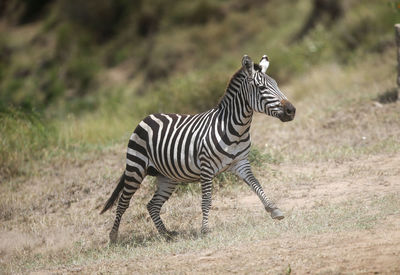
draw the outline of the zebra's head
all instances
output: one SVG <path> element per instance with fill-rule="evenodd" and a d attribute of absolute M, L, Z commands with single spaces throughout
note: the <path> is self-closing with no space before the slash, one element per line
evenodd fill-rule
<path fill-rule="evenodd" d="M 275 80 L 266 74 L 269 64 L 269 58 L 265 55 L 263 56 L 259 64 L 254 63 L 248 55 L 244 55 L 242 62 L 242 66 L 247 78 L 246 81 L 247 85 L 246 86 L 248 102 L 251 108 L 255 111 L 267 114 L 268 115 L 279 118 L 283 122 L 294 120 L 296 108 L 287 100 L 285 95 L 281 92 Z"/>

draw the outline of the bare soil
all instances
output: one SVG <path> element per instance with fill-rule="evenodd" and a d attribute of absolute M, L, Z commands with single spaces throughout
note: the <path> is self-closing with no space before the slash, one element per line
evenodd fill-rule
<path fill-rule="evenodd" d="M 385 221 L 380 228 L 367 231 L 352 231 L 344 233 L 329 233 L 300 238 L 292 234 L 282 236 L 278 238 L 246 243 L 220 250 L 206 250 L 199 253 L 189 253 L 165 256 L 160 258 L 136 258 L 129 261 L 109 261 L 86 266 L 54 270 L 49 270 L 48 273 L 67 273 L 71 272 L 94 273 L 142 273 L 193 274 L 197 273 L 206 274 L 287 274 L 289 266 L 293 274 L 340 274 L 344 273 L 383 274 L 398 274 L 400 270 L 400 234 L 399 230 L 400 220 L 398 216 L 389 221 Z M 163 269 L 154 269 L 154 262 Z"/>
<path fill-rule="evenodd" d="M 197 253 L 187 253 L 172 255 L 166 255 L 160 258 L 136 258 L 129 261 L 115 261 L 82 267 L 78 271 L 94 273 L 121 271 L 123 272 L 156 273 L 161 270 L 155 270 L 153 262 L 158 261 L 157 266 L 164 266 L 162 273 L 202 273 L 273 274 L 279 274 L 286 273 L 289 265 L 293 274 L 335 274 L 346 273 L 393 274 L 400 273 L 400 215 L 396 214 L 379 220 L 374 228 L 367 230 L 350 230 L 346 232 L 339 232 L 315 234 L 301 237 L 292 233 L 286 233 L 279 237 L 243 243 L 239 245 L 222 249 L 206 249 Z M 279 201 L 279 205 L 287 211 L 291 210 L 317 207 L 322 201 L 337 202 L 342 202 L 350 200 L 367 200 L 373 197 L 382 197 L 387 194 L 400 192 L 400 155 L 389 156 L 385 155 L 370 157 L 353 162 L 347 162 L 339 165 L 332 163 L 322 163 L 307 165 L 281 165 L 274 168 L 283 171 L 289 171 L 292 176 L 296 178 L 296 174 L 305 175 L 321 171 L 320 175 L 313 181 L 313 185 L 297 184 L 285 187 L 279 187 L 277 191 L 285 194 Z M 259 200 L 253 194 L 242 197 L 238 194 L 232 200 L 232 208 L 239 207 L 248 208 L 247 211 L 262 211 Z M 228 211 L 223 199 L 216 199 L 216 204 L 211 215 L 216 211 Z M 361 171 L 356 174 L 352 174 L 353 170 Z"/>
<path fill-rule="evenodd" d="M 352 227 L 335 231 L 321 230 L 316 233 L 308 233 L 306 228 L 302 234 L 290 229 L 280 234 L 254 240 L 240 240 L 233 245 L 229 244 L 216 247 L 212 245 L 195 251 L 188 249 L 182 253 L 146 254 L 129 257 L 91 260 L 86 263 L 47 264 L 43 267 L 15 269 L 19 272 L 30 270 L 36 274 L 94 273 L 143 273 L 190 274 L 194 273 L 287 274 L 323 274 L 361 273 L 366 274 L 391 274 L 400 273 L 400 216 L 398 211 L 378 216 L 370 228 Z M 21 258 L 31 259 L 35 255 L 58 255 L 64 251 L 73 250 L 77 242 L 86 242 L 86 246 L 107 249 L 108 233 L 114 214 L 98 216 L 98 211 L 114 186 L 110 182 L 115 170 L 121 170 L 122 159 L 119 153 L 123 148 L 118 148 L 106 156 L 89 163 L 63 167 L 57 173 L 57 177 L 52 173 L 32 180 L 32 184 L 20 187 L 20 192 L 11 195 L 30 200 L 32 204 L 28 210 L 14 197 L 10 206 L 13 210 L 9 217 L 4 217 L 0 233 L 0 252 L 2 264 Z M 265 177 L 258 171 L 258 176 L 266 190 L 289 216 L 310 209 L 352 201 L 366 202 L 393 194 L 400 198 L 400 154 L 383 154 L 362 157 L 353 161 L 335 162 L 315 162 L 304 164 L 286 163 L 270 165 Z M 214 224 L 237 220 L 237 209 L 257 217 L 262 217 L 263 210 L 256 196 L 246 189 L 238 188 L 229 193 L 217 192 L 211 214 Z M 132 240 L 127 235 L 134 226 L 139 214 L 132 214 L 123 220 L 121 237 L 125 246 Z M 167 212 L 175 211 L 175 206 L 198 203 L 196 198 L 187 199 L 182 195 L 173 197 L 171 205 L 167 205 Z M 144 211 L 139 211 L 146 221 L 142 238 L 154 238 L 154 230 Z M 187 226 L 195 231 L 200 223 L 200 207 L 193 206 L 192 214 L 198 218 Z M 149 198 L 149 188 L 136 196 L 139 203 Z M 98 186 L 99 190 L 93 190 L 91 182 L 109 186 Z M 279 174 L 271 182 L 268 176 L 269 172 Z M 42 181 L 48 182 L 48 188 L 43 189 Z M 105 180 L 96 179 L 96 174 L 103 169 L 99 176 Z M 213 233 L 217 239 L 219 234 L 216 228 Z M 135 212 L 136 204 L 128 211 Z M 188 218 L 181 215 L 178 220 Z M 138 245 L 146 246 L 145 241 Z M 372 207 L 371 211 L 380 212 Z M 104 175 L 104 166 L 108 169 Z M 400 205 L 397 199 L 397 210 Z M 2 205 L 3 210 L 8 207 Z"/>

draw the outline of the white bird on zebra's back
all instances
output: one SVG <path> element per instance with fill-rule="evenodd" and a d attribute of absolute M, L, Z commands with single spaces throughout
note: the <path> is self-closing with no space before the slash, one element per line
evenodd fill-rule
<path fill-rule="evenodd" d="M 263 55 L 260 61 L 259 65 L 260 65 L 262 69 L 261 71 L 264 73 L 266 73 L 267 70 L 269 66 L 269 59 L 267 55 Z"/>

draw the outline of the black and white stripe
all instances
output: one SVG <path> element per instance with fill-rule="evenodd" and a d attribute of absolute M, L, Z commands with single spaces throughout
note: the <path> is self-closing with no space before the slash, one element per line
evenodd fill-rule
<path fill-rule="evenodd" d="M 247 158 L 251 144 L 249 131 L 254 111 L 277 117 L 283 121 L 293 120 L 295 113 L 295 109 L 281 92 L 275 81 L 265 73 L 269 63 L 264 55 L 259 65 L 253 63 L 250 57 L 245 55 L 242 60 L 242 67 L 231 79 L 224 95 L 217 107 L 206 112 L 194 115 L 166 114 L 152 114 L 141 121 L 132 134 L 129 141 L 127 153 L 126 169 L 111 197 L 107 202 L 102 213 L 111 207 L 115 200 L 119 197 L 115 221 L 110 234 L 110 240 L 115 242 L 122 215 L 128 207 L 130 199 L 139 187 L 146 175 L 157 176 L 158 188 L 147 206 L 150 215 L 158 231 L 162 234 L 170 235 L 160 217 L 160 211 L 162 206 L 169 198 L 179 182 L 189 182 L 200 181 L 202 192 L 202 201 L 201 205 L 203 216 L 201 232 L 206 233 L 208 229 L 208 215 L 211 204 L 212 180 L 218 174 L 229 169 L 234 172 L 247 183 L 259 197 L 265 208 L 273 218 L 280 219 L 284 216 L 273 202 L 268 199 L 252 172 Z"/>

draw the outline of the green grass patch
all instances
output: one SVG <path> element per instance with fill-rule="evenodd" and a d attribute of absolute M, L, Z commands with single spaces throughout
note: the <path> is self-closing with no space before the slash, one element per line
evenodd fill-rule
<path fill-rule="evenodd" d="M 123 143 L 141 118 L 151 113 L 198 113 L 216 106 L 230 78 L 239 67 L 242 54 L 247 53 L 256 61 L 266 52 L 271 58 L 270 74 L 280 83 L 308 76 L 309 70 L 317 65 L 336 62 L 340 68 L 350 68 L 361 59 L 372 56 L 376 59 L 393 46 L 393 23 L 400 19 L 400 14 L 393 5 L 372 1 L 348 4 L 352 7 L 330 27 L 320 24 L 300 41 L 289 43 L 310 12 L 310 3 L 306 1 L 293 2 L 269 1 L 254 8 L 245 4 L 232 4 L 217 0 L 190 4 L 179 1 L 164 14 L 156 16 L 158 9 L 166 6 L 165 0 L 151 6 L 144 4 L 134 11 L 130 4 L 119 2 L 115 4 L 100 4 L 94 8 L 82 7 L 82 14 L 67 3 L 55 6 L 37 27 L 27 31 L 22 28 L 9 33 L 8 40 L 0 40 L 0 48 L 5 54 L 0 54 L 0 106 L 2 126 L 2 174 L 16 175 L 44 155 L 54 155 L 58 152 L 71 151 L 86 151 L 90 148 L 100 148 L 118 142 Z M 301 99 L 317 90 L 322 93 L 343 93 L 339 90 L 325 88 L 336 84 L 335 78 L 330 77 L 324 83 L 304 85 L 303 89 L 296 91 L 295 99 Z M 255 166 L 283 161 L 282 155 L 275 152 L 262 154 L 252 151 L 249 156 Z M 117 66 L 122 62 L 130 74 L 118 83 L 107 81 L 108 66 Z M 123 20 L 114 16 L 119 9 L 132 11 L 132 18 Z M 68 7 L 59 24 L 53 19 L 64 5 Z M 124 28 L 109 29 L 103 25 L 106 21 L 123 24 Z M 87 14 L 88 25 L 81 29 L 77 27 L 83 14 Z M 103 12 L 107 20 L 99 23 L 92 11 Z M 355 90 L 359 89 L 349 77 L 346 81 Z M 96 34 L 97 24 L 102 31 Z"/>
<path fill-rule="evenodd" d="M 55 143 L 56 139 L 56 129 L 48 125 L 41 119 L 39 114 L 35 113 L 26 113 L 13 109 L 12 109 L 5 113 L 0 113 L 0 131 L 1 135 L 0 142 L 0 164 L 2 177 L 13 176 L 28 172 L 26 169 L 26 163 L 30 163 L 42 157 L 45 152 L 43 149 L 47 148 Z"/>

